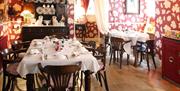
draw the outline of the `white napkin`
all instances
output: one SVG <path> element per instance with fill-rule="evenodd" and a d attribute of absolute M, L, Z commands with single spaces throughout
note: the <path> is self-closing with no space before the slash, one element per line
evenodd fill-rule
<path fill-rule="evenodd" d="M 34 45 L 37 46 L 42 46 L 43 44 L 43 42 L 41 41 L 34 41 Z"/>
<path fill-rule="evenodd" d="M 28 52 L 32 55 L 35 54 L 39 54 L 40 53 L 39 49 L 37 49 L 33 48 L 35 49 L 30 49 L 30 52 Z"/>

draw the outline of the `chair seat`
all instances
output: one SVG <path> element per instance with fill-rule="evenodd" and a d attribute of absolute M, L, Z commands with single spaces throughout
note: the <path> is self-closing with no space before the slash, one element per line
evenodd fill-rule
<path fill-rule="evenodd" d="M 98 71 L 103 70 L 104 70 L 104 65 L 102 61 L 101 60 L 97 60 L 100 67 L 100 70 Z"/>
<path fill-rule="evenodd" d="M 23 53 L 24 52 L 20 53 L 17 55 L 21 58 L 23 58 L 26 53 L 25 52 Z"/>
<path fill-rule="evenodd" d="M 11 74 L 15 75 L 19 75 L 18 71 L 17 73 L 17 68 L 19 64 L 20 63 L 17 63 L 13 64 L 9 64 L 6 70 L 8 72 Z"/>

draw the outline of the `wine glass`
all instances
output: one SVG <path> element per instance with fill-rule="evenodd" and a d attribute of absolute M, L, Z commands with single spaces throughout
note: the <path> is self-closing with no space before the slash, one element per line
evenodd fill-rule
<path fill-rule="evenodd" d="M 46 25 L 47 27 L 50 23 L 50 20 L 44 20 L 44 22 Z"/>

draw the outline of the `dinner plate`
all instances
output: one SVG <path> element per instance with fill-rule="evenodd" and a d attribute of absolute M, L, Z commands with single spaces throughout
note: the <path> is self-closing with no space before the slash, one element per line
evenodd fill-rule
<path fill-rule="evenodd" d="M 50 8 L 49 13 L 49 14 L 53 14 L 51 15 L 55 14 L 55 10 L 56 12 L 55 8 Z"/>
<path fill-rule="evenodd" d="M 37 6 L 36 11 L 38 14 L 43 14 L 44 12 L 44 11 L 43 7 L 38 7 Z"/>
<path fill-rule="evenodd" d="M 55 1 L 53 0 L 46 0 L 47 3 L 53 3 Z"/>
<path fill-rule="evenodd" d="M 49 14 L 50 12 L 49 13 L 50 9 L 51 8 L 46 7 L 45 9 L 44 7 L 44 14 Z"/>
<path fill-rule="evenodd" d="M 39 0 L 33 0 L 34 3 L 38 3 Z"/>
<path fill-rule="evenodd" d="M 44 0 L 39 0 L 40 3 L 44 3 L 46 1 Z"/>

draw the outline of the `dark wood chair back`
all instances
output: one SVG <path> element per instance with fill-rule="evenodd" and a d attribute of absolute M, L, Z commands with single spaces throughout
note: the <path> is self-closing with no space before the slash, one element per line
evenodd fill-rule
<path fill-rule="evenodd" d="M 31 42 L 30 41 L 26 41 L 22 42 L 21 40 L 16 40 L 13 42 L 12 42 L 11 46 L 12 44 L 12 49 L 15 50 L 20 50 L 20 49 L 25 51 L 26 52 L 28 48 L 29 47 Z"/>
<path fill-rule="evenodd" d="M 106 50 L 105 45 L 104 47 L 101 43 L 99 47 L 96 48 L 98 49 L 95 49 L 95 51 L 94 56 L 98 59 L 100 59 L 103 64 L 104 67 L 102 68 L 105 69 L 106 61 Z"/>
<path fill-rule="evenodd" d="M 3 66 L 3 84 L 2 91 L 8 91 L 11 87 L 11 90 L 14 89 L 14 84 L 13 84 L 15 79 L 16 77 L 20 77 L 16 70 L 19 62 L 22 60 L 16 56 L 16 52 L 11 49 L 5 49 L 1 51 L 0 54 L 0 59 L 2 60 Z M 12 84 L 10 84 L 11 82 Z M 10 86 L 11 85 L 13 86 Z"/>
<path fill-rule="evenodd" d="M 42 75 L 45 79 L 48 87 L 49 87 L 50 91 L 67 91 L 67 89 L 71 89 L 69 90 L 74 91 L 75 83 L 75 81 L 78 75 L 78 71 L 79 71 L 81 67 L 81 63 L 79 63 L 71 65 L 58 66 L 52 65 L 45 66 L 44 69 L 41 64 L 40 62 L 38 65 L 38 66 L 40 70 Z M 69 87 L 70 81 L 72 81 L 72 87 Z"/>
<path fill-rule="evenodd" d="M 123 47 L 125 41 L 121 38 L 113 37 L 111 37 L 111 48 L 114 50 L 121 50 Z"/>
<path fill-rule="evenodd" d="M 147 46 L 146 51 L 148 53 L 154 53 L 155 48 L 154 41 L 155 40 L 149 40 L 147 41 L 146 42 Z"/>

